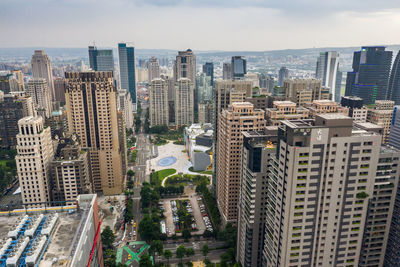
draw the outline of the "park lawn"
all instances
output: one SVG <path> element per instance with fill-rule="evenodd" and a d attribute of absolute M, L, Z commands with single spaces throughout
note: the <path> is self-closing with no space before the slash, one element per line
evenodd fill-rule
<path fill-rule="evenodd" d="M 176 173 L 176 169 L 172 169 L 172 168 L 170 169 L 165 169 L 157 171 L 154 173 L 158 174 L 158 179 L 159 177 L 160 182 L 162 182 L 162 180 L 166 177 L 175 173 Z"/>
<path fill-rule="evenodd" d="M 207 174 L 212 175 L 213 173 L 213 172 L 209 170 L 203 171 L 197 171 L 193 170 L 193 167 L 191 167 L 190 166 L 189 171 L 198 173 L 203 174 Z"/>

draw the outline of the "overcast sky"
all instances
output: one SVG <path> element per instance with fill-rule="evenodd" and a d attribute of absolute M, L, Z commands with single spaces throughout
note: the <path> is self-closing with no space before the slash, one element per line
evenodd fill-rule
<path fill-rule="evenodd" d="M 381 44 L 400 44 L 400 0 L 395 0 L 0 0 L 0 47 L 85 47 L 95 41 L 98 47 L 115 47 L 119 41 L 132 41 L 137 48 L 178 49 L 191 48 L 195 50 L 269 50 L 295 48 L 372 45 Z"/>

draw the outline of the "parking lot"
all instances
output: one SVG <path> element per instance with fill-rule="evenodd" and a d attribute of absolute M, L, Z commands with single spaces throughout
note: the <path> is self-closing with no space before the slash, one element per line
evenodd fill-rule
<path fill-rule="evenodd" d="M 166 234 L 170 237 L 176 233 L 180 237 L 180 228 L 181 226 L 179 222 L 178 211 L 179 208 L 183 209 L 193 216 L 191 227 L 193 231 L 190 233 L 195 234 L 203 234 L 206 229 L 206 225 L 204 219 L 204 214 L 208 216 L 205 211 L 204 206 L 201 209 L 199 206 L 198 198 L 201 198 L 196 194 L 192 194 L 185 198 L 180 198 L 164 199 L 162 207 L 164 211 L 165 221 L 165 228 Z"/>

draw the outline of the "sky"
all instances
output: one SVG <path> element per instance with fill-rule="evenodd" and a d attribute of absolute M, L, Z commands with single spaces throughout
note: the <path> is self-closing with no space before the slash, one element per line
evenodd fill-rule
<path fill-rule="evenodd" d="M 118 42 L 127 41 L 133 42 L 136 48 L 184 50 L 188 48 L 199 50 L 257 51 L 321 47 L 334 47 L 400 44 L 400 0 L 394 0 L 178 0 L 0 0 L 0 47 L 85 47 L 95 42 L 98 47 L 116 47 Z"/>

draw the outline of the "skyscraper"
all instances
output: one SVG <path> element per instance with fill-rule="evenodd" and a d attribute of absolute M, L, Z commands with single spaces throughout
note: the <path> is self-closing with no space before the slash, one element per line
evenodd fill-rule
<path fill-rule="evenodd" d="M 387 100 L 391 100 L 395 102 L 395 105 L 400 105 L 400 51 L 399 51 L 393 64 L 390 76 L 388 88 Z"/>
<path fill-rule="evenodd" d="M 336 89 L 336 84 L 341 83 L 341 79 L 337 79 L 341 76 L 338 76 L 339 61 L 339 53 L 335 51 L 331 51 L 327 52 L 321 52 L 319 57 L 317 61 L 316 72 L 316 78 L 322 80 L 322 86 L 329 87 L 334 101 L 340 102 L 340 87 Z"/>
<path fill-rule="evenodd" d="M 150 84 L 152 80 L 156 78 L 160 78 L 160 66 L 157 58 L 156 57 L 152 57 L 149 59 L 148 66 L 148 74 L 149 78 L 148 79 L 148 83 Z"/>
<path fill-rule="evenodd" d="M 383 100 L 387 99 L 388 93 L 388 82 L 392 58 L 392 51 L 385 51 L 385 47 L 378 46 L 376 47 L 362 47 L 361 51 L 354 52 L 353 61 L 353 71 L 347 73 L 346 88 L 345 96 L 357 96 L 363 98 L 365 104 L 373 104 L 377 100 Z"/>
<path fill-rule="evenodd" d="M 119 194 L 123 191 L 125 170 L 123 168 L 122 159 L 123 155 L 120 138 L 122 129 L 119 120 L 117 110 L 117 101 L 116 90 L 113 83 L 113 72 L 67 72 L 65 75 L 67 83 L 66 94 L 66 105 L 69 130 L 77 134 L 83 147 L 89 148 L 89 155 L 93 185 L 95 192 L 101 192 L 107 195 Z"/>
<path fill-rule="evenodd" d="M 231 63 L 223 63 L 223 80 L 228 80 L 232 79 L 232 67 Z"/>
<path fill-rule="evenodd" d="M 16 96 L 8 94 L 2 99 L 0 99 L 0 147 L 6 149 L 13 148 L 17 145 L 17 141 L 16 137 L 19 131 L 18 125 L 18 121 L 24 117 L 30 116 L 34 116 L 32 97 L 20 96 Z"/>
<path fill-rule="evenodd" d="M 295 103 L 300 106 L 306 106 L 310 105 L 315 100 L 325 100 L 330 99 L 330 94 L 328 89 L 323 88 L 320 80 L 314 79 L 294 79 L 290 80 L 285 80 L 283 84 L 286 92 L 286 99 L 291 101 Z"/>
<path fill-rule="evenodd" d="M 135 54 L 133 45 L 129 45 L 128 43 L 119 43 L 118 46 L 119 59 L 120 75 L 120 83 L 121 89 L 125 89 L 129 91 L 133 104 L 136 108 L 137 100 L 136 88 L 135 59 Z"/>
<path fill-rule="evenodd" d="M 118 89 L 118 102 L 117 100 L 118 105 L 118 109 L 122 112 L 125 122 L 126 126 L 126 128 L 131 129 L 133 129 L 134 122 L 134 118 L 133 114 L 134 110 L 133 104 L 128 90 L 124 89 L 120 89 L 119 91 Z"/>
<path fill-rule="evenodd" d="M 193 84 L 191 80 L 187 78 L 181 78 L 176 82 L 175 89 L 175 125 L 178 126 L 187 125 L 191 125 L 194 121 L 194 88 Z"/>
<path fill-rule="evenodd" d="M 96 46 L 89 46 L 89 60 L 90 68 L 95 71 L 114 71 L 114 58 L 112 49 L 99 49 L 98 50 Z"/>
<path fill-rule="evenodd" d="M 245 102 L 236 102 L 231 104 L 228 108 L 223 110 L 218 119 L 218 137 L 216 161 L 218 162 L 217 167 L 217 203 L 222 216 L 222 221 L 225 226 L 228 221 L 236 224 L 238 213 L 238 205 L 240 186 L 241 152 L 243 141 L 242 131 L 261 131 L 265 126 L 264 111 L 255 109 L 251 103 Z"/>
<path fill-rule="evenodd" d="M 211 101 L 213 98 L 213 88 L 211 82 L 211 76 L 208 76 L 204 73 L 200 73 L 196 75 L 196 87 L 197 99 L 198 103 L 202 103 L 205 101 Z"/>
<path fill-rule="evenodd" d="M 241 56 L 233 56 L 231 60 L 231 78 L 234 79 L 243 79 L 245 75 L 247 72 L 247 63 L 245 58 Z"/>
<path fill-rule="evenodd" d="M 281 67 L 280 71 L 279 69 L 278 80 L 278 84 L 279 86 L 283 86 L 285 80 L 289 78 L 289 70 L 285 67 Z"/>
<path fill-rule="evenodd" d="M 271 176 L 265 187 L 268 193 L 266 209 L 267 215 L 264 254 L 266 266 L 290 266 L 294 265 L 315 266 L 371 266 L 383 266 L 384 251 L 387 240 L 399 172 L 398 159 L 399 152 L 390 151 L 381 145 L 381 136 L 372 130 L 360 129 L 349 117 L 338 114 L 317 115 L 316 120 L 283 121 L 278 130 L 278 140 L 277 153 L 272 158 Z M 397 179 L 385 174 L 387 170 Z"/>
<path fill-rule="evenodd" d="M 54 81 L 55 97 L 55 101 L 63 103 L 65 103 L 65 91 L 66 83 L 64 78 L 56 78 Z"/>
<path fill-rule="evenodd" d="M 23 74 L 19 71 L 12 71 L 14 72 L 8 71 L 0 71 L 0 89 L 3 93 L 8 94 L 11 92 L 23 92 L 24 90 Z"/>
<path fill-rule="evenodd" d="M 44 206 L 44 203 L 50 201 L 50 194 L 49 190 L 50 180 L 50 163 L 53 158 L 54 152 L 51 137 L 50 127 L 44 128 L 44 118 L 40 116 L 36 117 L 31 116 L 20 119 L 18 123 L 19 133 L 17 136 L 17 154 L 16 159 L 17 169 L 23 204 L 28 204 L 32 207 Z"/>
<path fill-rule="evenodd" d="M 42 115 L 43 115 L 48 118 L 51 116 L 52 110 L 52 105 L 50 93 L 47 82 L 44 78 L 34 78 L 30 80 L 29 79 L 26 90 L 27 95 L 31 96 L 32 97 L 35 108 L 41 116 Z"/>
<path fill-rule="evenodd" d="M 214 66 L 212 62 L 206 62 L 203 66 L 203 73 L 205 73 L 205 75 L 211 77 L 211 84 L 213 87 L 214 79 Z"/>
<path fill-rule="evenodd" d="M 178 54 L 174 63 L 174 75 L 175 81 L 177 81 L 181 78 L 188 78 L 195 86 L 196 68 L 196 57 L 191 49 L 187 49 L 186 51 L 178 51 Z"/>
<path fill-rule="evenodd" d="M 264 244 L 266 213 L 266 206 L 269 192 L 264 189 L 271 171 L 270 167 L 272 162 L 271 157 L 276 154 L 277 127 L 271 126 L 266 131 L 256 132 L 243 131 L 243 143 L 241 167 L 240 178 L 240 192 L 238 210 L 238 221 L 237 244 L 236 259 L 243 267 L 262 266 L 262 256 Z"/>
<path fill-rule="evenodd" d="M 392 119 L 391 122 L 389 137 L 388 142 L 389 145 L 395 147 L 395 148 L 400 150 L 400 106 L 396 105 L 398 106 L 394 106 Z"/>
<path fill-rule="evenodd" d="M 166 81 L 160 78 L 155 78 L 151 80 L 149 97 L 150 99 L 149 109 L 150 121 L 150 126 L 152 127 L 156 125 L 169 125 L 169 117 L 168 94 L 168 85 Z"/>
<path fill-rule="evenodd" d="M 53 101 L 55 101 L 55 96 L 53 79 L 52 68 L 51 63 L 49 57 L 45 54 L 44 50 L 35 50 L 31 60 L 32 74 L 33 78 L 43 78 L 47 81 L 47 85 L 49 89 L 52 102 Z"/>

